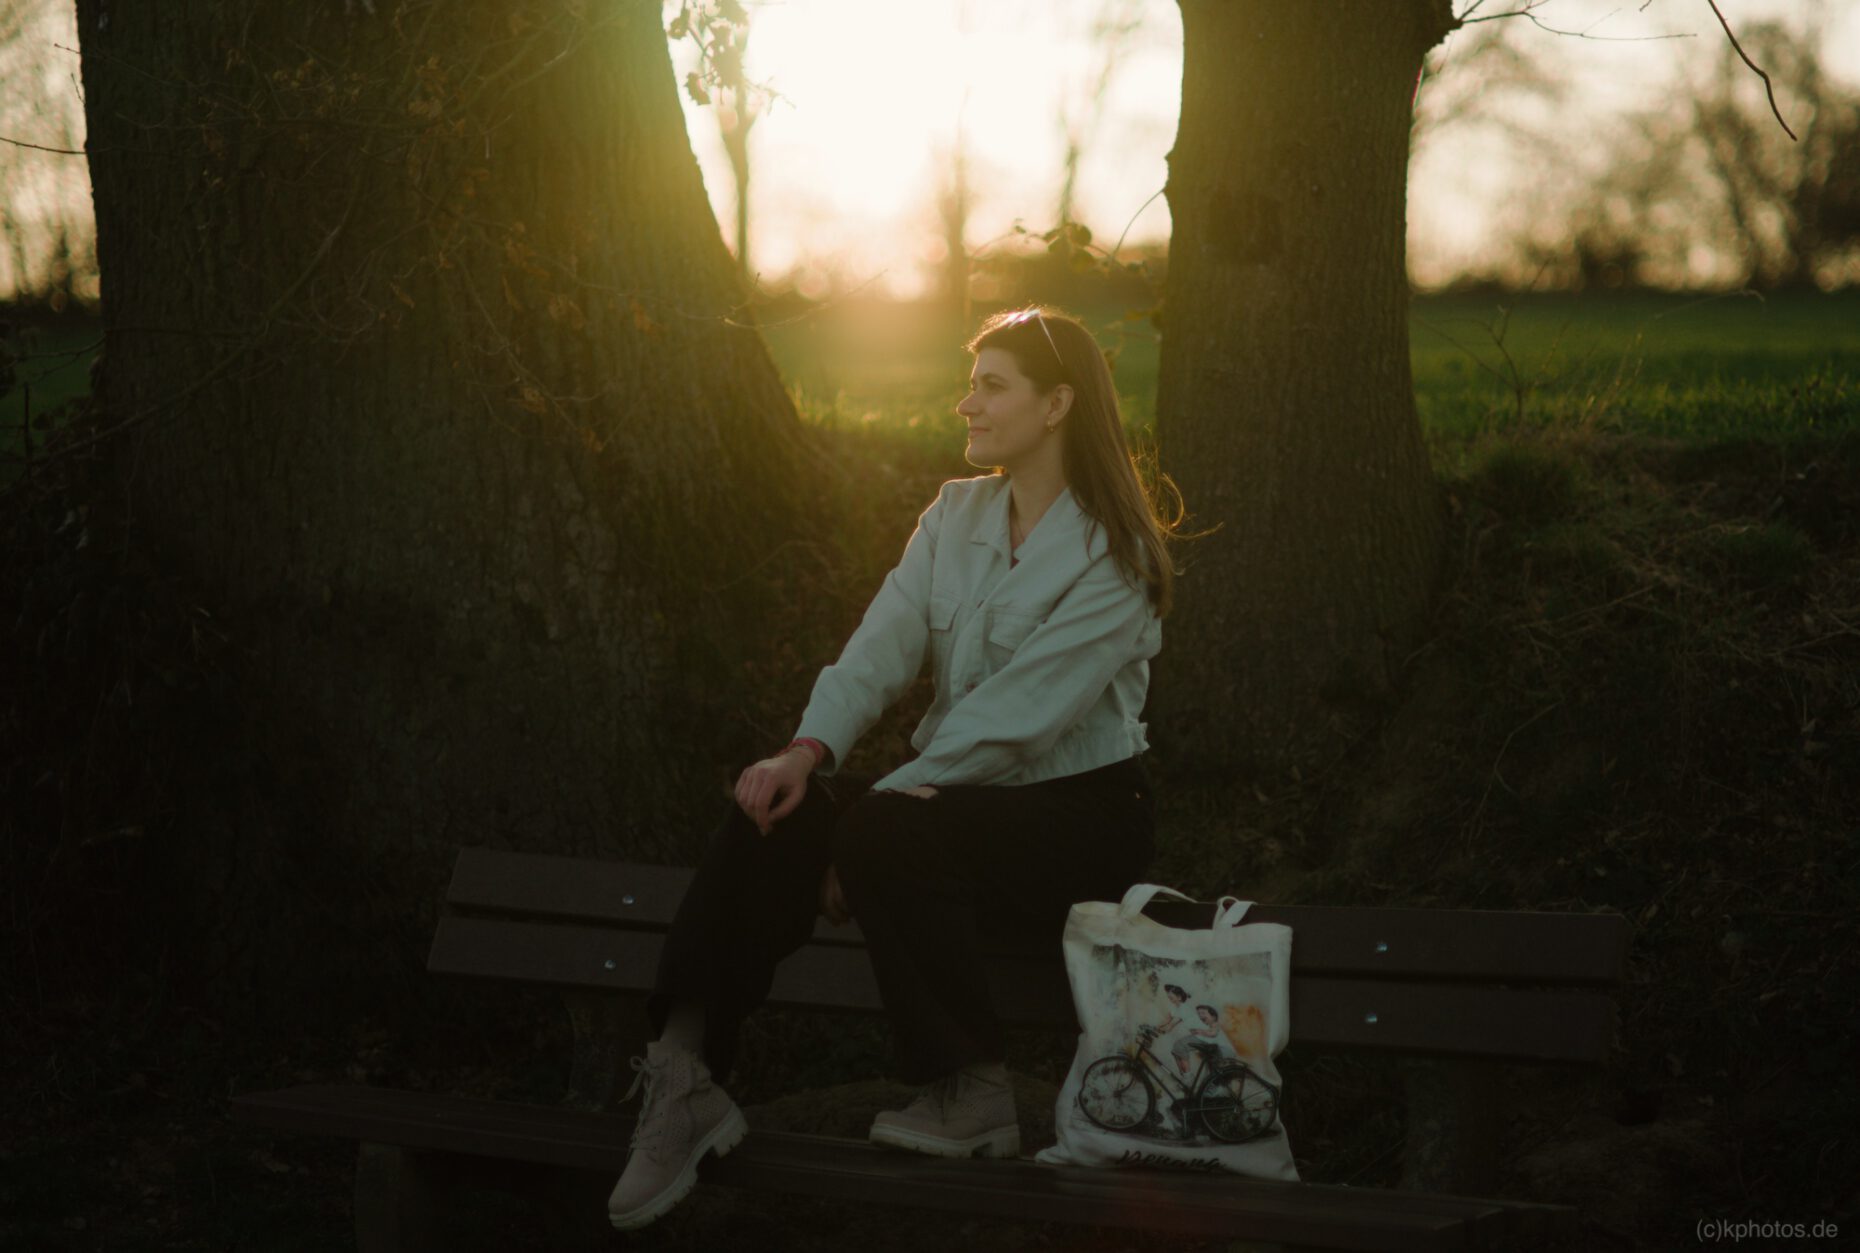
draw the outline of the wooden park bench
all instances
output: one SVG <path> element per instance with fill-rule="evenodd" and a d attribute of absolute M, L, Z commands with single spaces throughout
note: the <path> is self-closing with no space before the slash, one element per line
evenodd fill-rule
<path fill-rule="evenodd" d="M 1598 1065 L 1610 1051 L 1629 931 L 1622 916 L 1257 905 L 1248 918 L 1293 927 L 1292 1045 L 1374 1050 L 1404 1057 L 1408 1109 L 1402 1190 L 1258 1181 L 1234 1176 L 1048 1167 L 1031 1161 L 947 1160 L 883 1149 L 858 1141 L 759 1130 L 700 1172 L 707 1184 L 1007 1217 L 1358 1250 L 1555 1248 L 1575 1237 L 1575 1214 L 1565 1207 L 1476 1198 L 1496 1177 L 1505 1063 Z M 552 1107 L 355 1085 L 310 1085 L 233 1097 L 234 1115 L 267 1128 L 360 1140 L 354 1218 L 362 1251 L 429 1248 L 453 1188 L 537 1188 L 562 1229 L 551 1234 L 549 1248 L 602 1247 L 624 1239 L 606 1225 L 604 1199 L 626 1155 L 633 1108 L 614 1109 L 629 1055 L 643 1051 L 642 993 L 651 987 L 662 939 L 690 878 L 690 870 L 468 848 L 460 852 L 428 961 L 430 972 L 548 985 L 564 992 L 577 1038 L 566 1101 Z M 772 1004 L 875 1013 L 881 1008 L 858 929 L 822 926 L 777 972 Z M 1048 950 L 998 953 L 990 971 L 1000 1009 L 1012 1025 L 1076 1028 L 1056 935 Z M 1209 907 L 1156 903 L 1148 912 L 1175 926 L 1208 926 Z"/>

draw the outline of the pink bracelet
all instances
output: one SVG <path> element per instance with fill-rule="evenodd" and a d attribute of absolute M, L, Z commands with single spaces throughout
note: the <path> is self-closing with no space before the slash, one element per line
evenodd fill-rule
<path fill-rule="evenodd" d="M 790 742 L 781 752 L 785 753 L 797 747 L 805 748 L 814 755 L 814 767 L 817 768 L 826 758 L 826 749 L 823 743 L 811 737 L 798 737 Z"/>

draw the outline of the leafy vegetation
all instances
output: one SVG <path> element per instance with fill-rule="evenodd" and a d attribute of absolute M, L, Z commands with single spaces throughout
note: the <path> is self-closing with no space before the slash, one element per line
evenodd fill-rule
<path fill-rule="evenodd" d="M 1454 556 L 1429 638 L 1408 662 L 1402 692 L 1349 760 L 1270 779 L 1170 779 L 1165 749 L 1160 879 L 1206 894 L 1235 888 L 1273 900 L 1621 911 L 1637 925 L 1617 1060 L 1601 1080 L 1517 1074 L 1511 1188 L 1583 1204 L 1595 1247 L 1664 1247 L 1683 1212 L 1847 1212 L 1860 1150 L 1837 1130 L 1860 1112 L 1860 1086 L 1834 1063 L 1860 1000 L 1860 668 L 1860 306 L 1850 297 L 1700 300 L 1642 295 L 1611 300 L 1456 296 L 1418 299 L 1413 332 L 1417 393 L 1453 521 Z M 865 312 L 841 325 L 794 324 L 768 336 L 809 417 L 855 457 L 873 538 L 853 590 L 874 584 L 936 477 L 972 472 L 957 459 L 949 407 L 965 366 L 953 327 L 889 325 Z M 1394 1182 L 1400 1141 L 1400 1068 L 1292 1050 L 1289 1125 L 1311 1176 L 1362 1183 Z M 1148 434 L 1155 343 L 1119 333 L 1133 322 L 1108 309 L 1090 318 L 1113 347 L 1133 432 Z M 796 1040 L 767 1075 L 769 1093 L 800 1072 L 825 1085 L 847 1070 L 812 1071 L 806 1059 L 828 1043 L 793 1023 L 765 1041 Z M 1016 1060 L 1036 1084 L 1064 1048 L 1039 1040 Z M 881 754 L 900 749 L 908 712 L 880 729 Z M 1649 1194 L 1625 1200 L 1617 1179 L 1644 1180 Z"/>
<path fill-rule="evenodd" d="M 1636 925 L 1618 1052 L 1605 1077 L 1514 1074 L 1509 1187 L 1585 1206 L 1591 1248 L 1665 1247 L 1686 1238 L 1676 1215 L 1852 1217 L 1860 1089 L 1847 1059 L 1860 1014 L 1860 473 L 1860 306 L 1849 300 L 1512 300 L 1453 296 L 1417 302 L 1416 381 L 1452 526 L 1452 559 L 1427 641 L 1407 660 L 1401 691 L 1348 759 L 1267 778 L 1183 779 L 1157 754 L 1165 804 L 1158 878 L 1204 894 L 1237 888 L 1269 900 L 1620 911 Z M 8 761 L 0 874 L 10 912 L 2 1122 L 18 1137 L 0 1148 L 0 1244 L 54 1248 L 328 1247 L 343 1240 L 349 1154 L 338 1146 L 233 1128 L 218 1117 L 222 1088 L 337 1078 L 546 1098 L 567 1059 L 565 1025 L 546 998 L 430 985 L 412 971 L 401 1002 L 356 1008 L 333 986 L 295 1006 L 304 1030 L 288 1048 L 255 1025 L 292 1007 L 212 1005 L 160 940 L 159 841 L 175 823 L 274 805 L 273 779 L 305 763 L 255 760 L 240 750 L 242 699 L 223 662 L 238 638 L 87 511 L 77 473 L 7 507 L 0 613 L 25 664 L 9 682 L 0 756 Z M 966 367 L 958 330 L 921 311 L 845 309 L 767 330 L 851 524 L 819 542 L 822 636 L 843 637 L 939 479 L 966 472 L 950 408 Z M 771 1016 L 755 1026 L 739 1088 L 772 1124 L 852 1132 L 880 1098 L 881 1030 Z M 1388 1183 L 1400 1138 L 1400 1069 L 1292 1048 L 1287 1123 L 1309 1177 Z M 1096 310 L 1139 436 L 1151 423 L 1156 347 L 1116 310 Z M 811 1225 L 756 1218 L 763 1201 L 726 1200 L 667 1225 L 665 1247 L 704 1248 L 756 1223 L 808 1248 Z M 1065 1043 L 1028 1037 L 1012 1046 L 1031 1103 L 1050 1099 Z M 772 691 L 804 690 L 813 656 L 776 641 L 758 679 Z M 904 751 L 911 710 L 879 726 L 861 753 L 873 766 Z M 42 328 L 34 353 L 82 348 L 92 329 Z M 527 1215 L 488 1208 L 483 1222 L 520 1248 Z M 981 1248 L 1016 1248 L 1025 1231 L 979 1224 Z M 862 1086 L 797 1102 L 780 1096 L 857 1078 Z M 850 1214 L 852 1228 L 897 1235 L 882 1215 Z M 947 1244 L 947 1228 L 926 1225 L 925 1248 Z"/>

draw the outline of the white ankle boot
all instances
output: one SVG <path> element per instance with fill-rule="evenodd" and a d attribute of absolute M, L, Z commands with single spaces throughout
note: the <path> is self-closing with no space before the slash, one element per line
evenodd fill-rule
<path fill-rule="evenodd" d="M 1012 1090 L 1004 1067 L 998 1063 L 968 1066 L 922 1089 L 906 1110 L 879 1113 L 868 1134 L 872 1142 L 937 1156 L 956 1157 L 1014 1157 L 1020 1153 L 1020 1137 Z"/>
<path fill-rule="evenodd" d="M 646 1059 L 632 1059 L 637 1076 L 628 1098 L 643 1084 L 645 1095 L 632 1139 L 629 1159 L 610 1196 L 608 1207 L 613 1226 L 624 1231 L 642 1227 L 667 1212 L 690 1192 L 695 1183 L 698 1162 L 707 1151 L 723 1157 L 743 1139 L 747 1129 L 743 1115 L 731 1098 L 711 1081 L 710 1073 L 698 1055 L 654 1040 L 648 1046 Z"/>

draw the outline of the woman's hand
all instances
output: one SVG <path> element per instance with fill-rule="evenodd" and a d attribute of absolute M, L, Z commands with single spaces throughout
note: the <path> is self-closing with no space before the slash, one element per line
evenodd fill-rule
<path fill-rule="evenodd" d="M 735 801 L 763 835 L 768 835 L 774 823 L 790 814 L 800 803 L 806 792 L 806 782 L 816 763 L 813 753 L 805 747 L 795 746 L 776 756 L 755 763 L 740 775 L 735 788 Z"/>
<path fill-rule="evenodd" d="M 835 867 L 830 865 L 827 869 L 820 884 L 818 900 L 819 912 L 833 926 L 843 926 L 853 918 L 847 902 Z"/>

